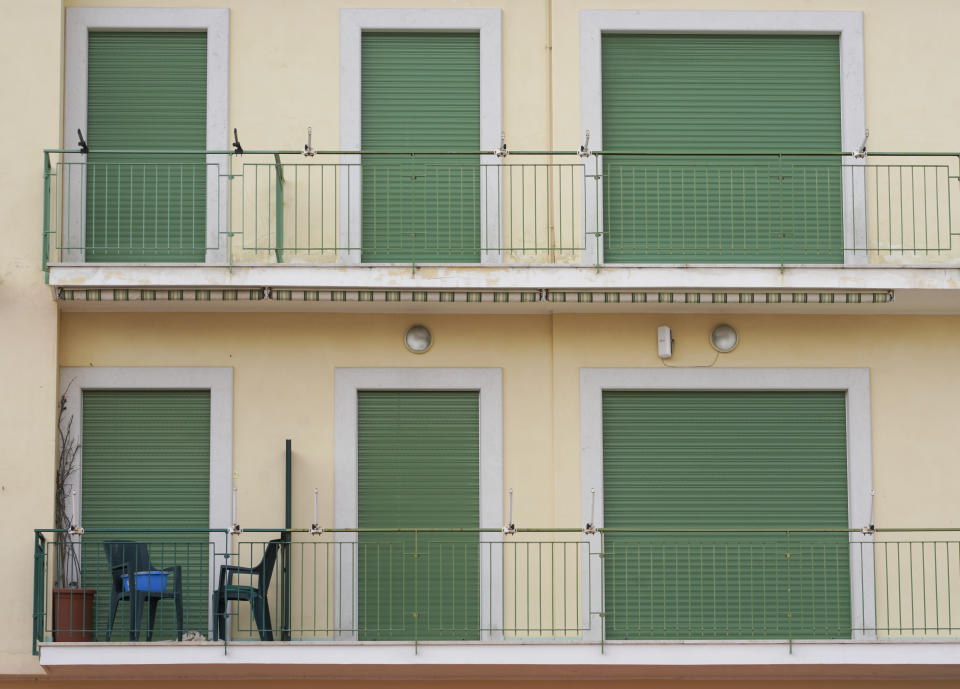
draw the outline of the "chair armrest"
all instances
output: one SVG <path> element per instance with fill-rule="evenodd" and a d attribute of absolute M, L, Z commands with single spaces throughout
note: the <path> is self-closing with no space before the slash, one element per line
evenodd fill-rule
<path fill-rule="evenodd" d="M 235 573 L 240 573 L 257 574 L 257 569 L 255 568 L 238 566 L 236 565 L 222 565 L 222 570 L 228 570 Z"/>
<path fill-rule="evenodd" d="M 256 574 L 258 573 L 255 568 L 245 567 L 227 564 L 221 565 L 220 574 L 220 583 L 219 588 L 223 590 L 223 587 L 232 585 L 232 577 L 234 573 L 239 574 Z"/>

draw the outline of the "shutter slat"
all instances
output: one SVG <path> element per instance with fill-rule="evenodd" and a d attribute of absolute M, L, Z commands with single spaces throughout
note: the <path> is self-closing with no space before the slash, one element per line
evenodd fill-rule
<path fill-rule="evenodd" d="M 845 529 L 847 525 L 846 396 L 841 392 L 606 391 L 603 396 L 604 525 L 612 529 Z M 782 534 L 697 534 L 641 535 L 608 533 L 604 538 L 608 638 L 842 638 L 850 635 L 849 556 L 846 534 L 792 534 L 789 544 Z"/>
<path fill-rule="evenodd" d="M 359 528 L 479 528 L 479 393 L 472 391 L 359 391 L 358 396 L 358 504 Z M 479 542 L 477 533 L 420 534 L 416 547 L 413 534 L 387 533 L 360 533 L 358 547 L 359 617 L 361 639 L 478 639 L 479 571 Z M 421 553 L 423 557 L 411 558 L 413 552 Z"/>
<path fill-rule="evenodd" d="M 608 151 L 723 152 L 840 151 L 840 72 L 838 36 L 762 35 L 604 34 L 602 40 L 603 148 Z M 680 156 L 648 158 L 607 157 L 604 162 L 604 259 L 609 262 L 781 262 L 832 263 L 843 262 L 840 158 L 801 158 Z"/>

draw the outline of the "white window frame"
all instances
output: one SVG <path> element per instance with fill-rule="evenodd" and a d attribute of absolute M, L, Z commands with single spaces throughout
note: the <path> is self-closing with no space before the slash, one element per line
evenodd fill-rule
<path fill-rule="evenodd" d="M 502 34 L 500 9 L 340 9 L 340 148 L 344 151 L 361 151 L 361 36 L 364 31 L 427 31 L 480 32 L 480 150 L 492 152 L 479 158 L 482 166 L 499 164 L 499 160 L 492 153 L 499 145 L 502 128 Z M 342 155 L 340 161 L 344 167 L 341 173 L 341 209 L 339 221 L 339 246 L 351 248 L 340 256 L 341 263 L 356 264 L 361 263 L 361 189 L 359 169 L 360 155 Z M 500 251 L 484 251 L 485 241 L 494 236 L 500 250 L 498 194 L 492 193 L 489 200 L 485 184 L 480 184 L 480 203 L 481 264 L 496 264 L 502 262 Z M 350 175 L 351 165 L 359 172 Z"/>
<path fill-rule="evenodd" d="M 865 137 L 865 109 L 863 16 L 861 11 L 748 11 L 580 10 L 580 74 L 581 130 L 590 130 L 591 146 L 595 151 L 603 148 L 601 37 L 603 33 L 703 33 L 736 34 L 817 34 L 839 36 L 841 81 L 841 148 L 850 153 L 859 149 Z M 866 178 L 855 182 L 851 171 L 851 180 L 843 179 L 843 236 L 845 247 L 866 247 Z M 598 183 L 597 196 L 585 202 L 585 241 L 601 235 L 602 215 L 596 206 L 602 196 L 602 186 Z M 587 266 L 602 260 L 602 242 L 586 241 L 583 262 Z M 844 265 L 867 264 L 867 252 L 845 252 Z M 863 165 L 863 159 L 847 158 L 844 165 Z"/>
<path fill-rule="evenodd" d="M 585 518 L 594 509 L 596 527 L 604 526 L 602 393 L 607 390 L 782 390 L 841 391 L 846 393 L 848 528 L 861 528 L 871 524 L 873 496 L 870 397 L 870 376 L 868 368 L 715 368 L 701 369 L 679 368 L 580 368 L 581 477 L 581 511 Z M 862 548 L 867 555 L 861 561 L 860 550 L 850 546 L 851 619 L 853 626 L 865 630 L 875 629 L 873 548 Z M 584 628 L 589 628 L 589 602 L 599 605 L 602 598 L 602 574 L 596 571 L 591 578 L 587 563 L 583 570 L 583 581 L 590 581 L 590 586 L 583 586 Z M 873 543 L 872 536 L 856 532 L 849 535 L 850 543 Z M 876 638 L 875 632 L 854 631 L 852 639 L 859 640 Z M 585 536 L 592 541 L 591 551 L 599 551 L 600 535 Z M 602 620 L 588 632 L 596 640 L 600 639 Z M 593 489 L 596 493 L 595 505 L 592 498 Z"/>
<path fill-rule="evenodd" d="M 228 142 L 229 41 L 229 9 L 70 7 L 66 9 L 65 42 L 65 92 L 63 144 L 69 148 L 75 140 L 78 129 L 87 134 L 88 75 L 88 37 L 90 31 L 109 30 L 204 31 L 207 35 L 207 79 L 206 150 L 224 150 Z M 227 192 L 228 154 L 208 154 L 206 158 L 207 176 L 206 247 L 205 263 L 224 264 L 228 262 L 227 207 Z M 63 252 L 62 260 L 67 263 L 84 262 L 83 244 L 85 240 L 85 215 L 80 203 L 76 203 L 63 218 L 68 246 L 74 248 Z M 71 176 L 69 193 L 73 199 L 83 199 L 85 192 L 85 175 Z M 79 154 L 65 155 L 65 163 L 84 162 L 86 156 Z M 97 149 L 97 141 L 89 141 L 92 148 Z"/>
<path fill-rule="evenodd" d="M 502 368 L 336 368 L 335 372 L 334 467 L 334 526 L 338 529 L 346 528 L 355 529 L 358 525 L 358 390 L 479 390 L 479 479 L 480 529 L 500 529 L 503 517 L 503 421 Z M 486 548 L 490 556 L 480 559 L 480 611 L 481 641 L 502 639 L 502 578 L 490 574 L 502 571 L 502 548 L 493 545 Z M 340 601 L 345 586 L 352 588 L 352 604 L 340 608 L 338 630 L 356 629 L 354 615 L 358 608 L 358 584 L 355 567 L 338 563 L 335 572 L 354 572 L 352 583 L 335 581 L 335 600 Z M 481 543 L 503 544 L 503 533 L 479 533 Z M 335 533 L 335 542 L 357 544 L 355 533 Z M 356 640 L 357 633 L 343 632 L 336 636 L 341 640 Z M 340 557 L 342 547 L 336 549 L 336 558 Z M 347 545 L 347 553 L 355 547 Z"/>
<path fill-rule="evenodd" d="M 59 395 L 66 400 L 65 417 L 72 420 L 74 432 L 79 440 L 78 467 L 67 490 L 76 490 L 79 514 L 82 522 L 82 504 L 83 430 L 82 395 L 85 390 L 209 390 L 210 397 L 209 529 L 229 530 L 231 526 L 231 495 L 233 464 L 233 369 L 229 367 L 60 367 Z M 216 585 L 217 566 L 221 562 L 211 553 L 208 568 L 209 599 Z M 216 549 L 229 547 L 228 536 L 210 534 Z M 213 613 L 212 608 L 208 612 L 208 630 L 212 629 Z"/>

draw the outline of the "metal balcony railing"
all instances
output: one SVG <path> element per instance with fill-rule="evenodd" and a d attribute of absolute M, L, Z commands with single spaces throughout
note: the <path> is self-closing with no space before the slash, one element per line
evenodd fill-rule
<path fill-rule="evenodd" d="M 868 158 L 833 152 L 626 152 L 518 151 L 501 158 L 486 152 L 400 152 L 328 151 L 305 157 L 300 151 L 248 151 L 241 156 L 222 151 L 77 151 L 54 149 L 44 151 L 43 264 L 55 263 L 397 263 L 488 264 L 759 263 L 763 264 L 954 263 L 960 260 L 958 210 L 952 200 L 960 177 L 960 153 L 871 153 Z"/>
<path fill-rule="evenodd" d="M 960 637 L 960 544 L 953 529 L 895 530 L 636 530 L 524 529 L 505 534 L 496 529 L 288 530 L 289 540 L 270 546 L 276 531 L 252 529 L 236 537 L 225 531 L 132 531 L 119 528 L 109 532 L 89 530 L 81 536 L 55 530 L 35 531 L 33 639 L 35 652 L 39 643 L 71 641 L 105 642 L 186 639 L 234 643 L 258 641 L 503 641 L 533 639 L 572 643 L 617 640 L 828 639 L 867 640 L 879 638 L 938 639 Z M 152 572 L 177 567 L 183 621 L 177 618 L 175 600 L 162 599 L 149 614 L 147 601 L 137 629 L 128 599 L 120 599 L 111 624 L 111 588 L 117 584 L 106 561 L 104 543 L 119 540 L 146 542 Z M 255 590 L 261 577 L 273 573 L 265 595 L 244 603 L 227 594 L 218 606 L 219 590 Z M 174 575 L 151 583 L 147 573 L 133 587 L 174 593 Z M 273 571 L 251 572 L 272 547 L 277 555 Z M 224 565 L 241 567 L 231 580 L 222 578 Z M 215 633 L 220 619 L 226 634 Z"/>

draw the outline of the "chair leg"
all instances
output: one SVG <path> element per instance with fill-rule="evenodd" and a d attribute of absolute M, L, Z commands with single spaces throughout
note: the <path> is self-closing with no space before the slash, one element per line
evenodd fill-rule
<path fill-rule="evenodd" d="M 130 641 L 139 641 L 139 637 L 142 620 L 143 607 L 145 602 L 146 596 L 138 591 L 135 595 L 131 594 L 130 607 L 130 616 L 131 620 L 130 633 Z"/>
<path fill-rule="evenodd" d="M 255 596 L 250 599 L 251 612 L 255 622 L 260 639 L 265 641 L 264 630 L 264 622 L 262 613 L 263 611 L 259 598 Z"/>
<path fill-rule="evenodd" d="M 106 641 L 110 642 L 115 616 L 117 611 L 119 600 L 119 596 L 115 595 L 111 595 L 110 610 L 107 622 Z"/>
<path fill-rule="evenodd" d="M 214 612 L 213 617 L 212 641 L 217 641 L 225 637 L 224 610 L 225 605 L 220 594 L 219 589 L 213 593 L 211 604 L 211 608 Z"/>
<path fill-rule="evenodd" d="M 274 641 L 271 619 L 268 602 L 266 597 L 261 598 L 262 612 L 261 616 L 263 624 L 261 628 L 261 640 L 270 641 Z"/>
<path fill-rule="evenodd" d="M 184 629 L 183 616 L 183 607 L 182 596 L 179 591 L 178 592 L 175 598 L 175 607 L 177 627 L 177 640 L 182 642 L 183 638 Z"/>
<path fill-rule="evenodd" d="M 147 641 L 152 641 L 152 638 L 154 627 L 157 607 L 160 599 L 151 597 L 149 601 L 149 613 L 148 624 Z"/>

